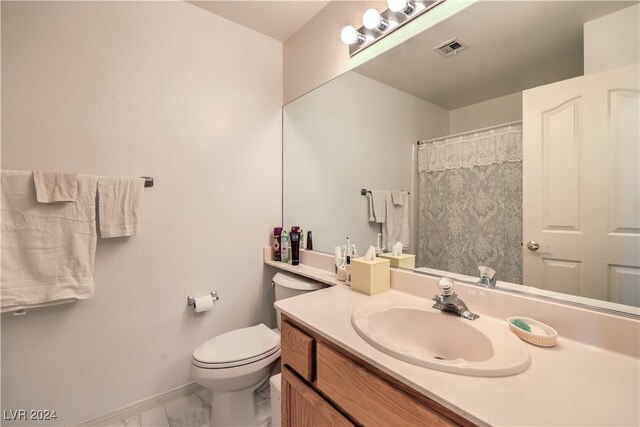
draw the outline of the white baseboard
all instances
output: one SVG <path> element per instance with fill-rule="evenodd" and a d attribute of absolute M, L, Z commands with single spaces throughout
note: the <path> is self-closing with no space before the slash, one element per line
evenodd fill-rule
<path fill-rule="evenodd" d="M 87 420 L 77 424 L 78 427 L 83 426 L 99 426 L 108 425 L 153 408 L 197 392 L 204 388 L 195 382 L 192 382 L 167 391 L 141 400 L 126 406 Z"/>

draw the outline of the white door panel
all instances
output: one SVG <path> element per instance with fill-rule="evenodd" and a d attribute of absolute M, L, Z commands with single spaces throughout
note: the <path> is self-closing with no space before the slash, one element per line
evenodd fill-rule
<path fill-rule="evenodd" d="M 638 123 L 640 115 L 639 66 L 634 65 L 572 79 L 525 91 L 523 95 L 523 239 L 525 246 L 523 257 L 523 284 L 545 289 L 638 306 L 640 297 L 640 132 Z M 526 245 L 530 240 L 541 244 L 537 251 L 528 250 Z"/>

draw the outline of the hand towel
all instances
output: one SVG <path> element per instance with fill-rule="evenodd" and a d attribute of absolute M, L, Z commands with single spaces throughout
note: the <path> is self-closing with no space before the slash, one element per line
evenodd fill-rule
<path fill-rule="evenodd" d="M 77 196 L 78 174 L 72 173 L 37 171 L 33 171 L 33 177 L 36 191 L 37 201 L 41 203 L 71 202 L 75 201 Z"/>
<path fill-rule="evenodd" d="M 406 192 L 401 192 L 402 200 L 402 205 L 395 205 L 392 200 L 391 192 L 389 192 L 386 214 L 386 220 L 383 226 L 383 244 L 387 249 L 396 242 L 402 242 L 404 251 L 409 250 L 410 239 L 409 218 L 409 194 Z"/>
<path fill-rule="evenodd" d="M 85 175 L 78 175 L 76 201 L 66 203 L 38 203 L 33 175 L 31 171 L 2 171 L 1 218 L 2 225 L 0 291 L 0 312 L 5 312 L 90 298 L 95 294 L 93 276 L 97 238 L 95 220 L 95 201 L 97 177 Z"/>
<path fill-rule="evenodd" d="M 366 192 L 366 196 L 368 200 L 369 212 L 369 216 L 368 221 L 371 222 L 375 222 L 376 220 L 374 212 L 373 202 L 371 192 Z"/>
<path fill-rule="evenodd" d="M 403 194 L 404 192 L 396 190 L 392 190 L 394 191 L 391 191 L 392 201 L 395 207 L 396 206 L 402 206 L 404 201 L 403 198 Z"/>
<path fill-rule="evenodd" d="M 387 199 L 391 192 L 386 191 L 372 190 L 371 193 L 373 204 L 374 214 L 376 223 L 385 223 L 387 210 L 386 203 L 387 205 Z"/>
<path fill-rule="evenodd" d="M 142 195 L 145 181 L 144 178 L 106 177 L 99 177 L 98 182 L 98 212 L 101 237 L 108 238 L 137 235 L 141 229 L 142 207 Z"/>

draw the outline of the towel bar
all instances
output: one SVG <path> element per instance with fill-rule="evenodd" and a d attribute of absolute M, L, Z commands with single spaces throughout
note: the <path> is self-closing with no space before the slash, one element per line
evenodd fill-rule
<path fill-rule="evenodd" d="M 364 188 L 362 189 L 361 190 L 361 195 L 364 196 L 368 193 L 371 193 L 371 190 L 368 190 Z M 410 194 L 410 192 L 407 192 L 407 194 Z"/>
<path fill-rule="evenodd" d="M 152 177 L 148 177 L 144 176 L 140 178 L 146 179 L 145 180 L 144 187 L 153 187 L 154 185 L 154 178 Z"/>

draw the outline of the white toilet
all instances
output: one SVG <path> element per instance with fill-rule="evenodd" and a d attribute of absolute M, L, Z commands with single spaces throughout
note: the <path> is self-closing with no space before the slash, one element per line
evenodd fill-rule
<path fill-rule="evenodd" d="M 190 370 L 192 378 L 199 384 L 213 391 L 212 411 L 210 425 L 214 427 L 225 426 L 261 426 L 270 420 L 270 410 L 269 393 L 266 389 L 270 375 L 279 372 L 277 364 L 280 354 L 280 338 L 278 330 L 271 329 L 262 323 L 256 326 L 226 332 L 207 341 L 194 350 Z M 276 301 L 323 288 L 325 285 L 305 278 L 288 276 L 278 272 L 273 278 Z M 280 314 L 277 313 L 278 329 L 280 328 Z"/>

